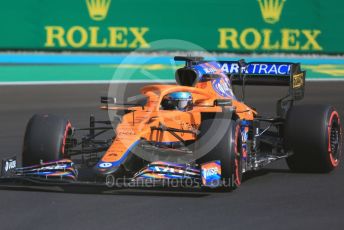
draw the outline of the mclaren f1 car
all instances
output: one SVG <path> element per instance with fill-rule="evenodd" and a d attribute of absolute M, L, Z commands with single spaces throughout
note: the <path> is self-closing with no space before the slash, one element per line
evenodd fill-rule
<path fill-rule="evenodd" d="M 330 172 L 338 166 L 342 148 L 342 133 L 339 113 L 331 105 L 295 105 L 294 102 L 304 97 L 305 81 L 305 73 L 298 63 L 253 62 L 247 63 L 243 60 L 237 61 L 207 61 L 200 57 L 174 57 L 175 62 L 185 62 L 185 66 L 175 71 L 176 84 L 166 85 L 148 85 L 141 89 L 143 99 L 133 103 L 119 102 L 113 97 L 101 97 L 101 109 L 114 112 L 114 116 L 107 120 L 97 120 L 91 115 L 89 128 L 75 128 L 68 119 L 50 114 L 36 114 L 29 121 L 26 129 L 21 157 L 22 163 L 19 168 L 15 158 L 2 160 L 2 180 L 19 180 L 43 183 L 108 183 L 113 182 L 145 184 L 147 181 L 167 185 L 170 181 L 187 182 L 193 186 L 226 188 L 232 190 L 240 186 L 243 174 L 249 171 L 258 170 L 276 160 L 285 159 L 291 171 L 325 173 Z M 233 90 L 233 85 L 263 85 L 288 87 L 288 94 L 276 102 L 277 113 L 274 117 L 261 117 L 258 111 L 237 97 Z M 98 138 L 108 131 L 115 131 L 109 138 Z"/>

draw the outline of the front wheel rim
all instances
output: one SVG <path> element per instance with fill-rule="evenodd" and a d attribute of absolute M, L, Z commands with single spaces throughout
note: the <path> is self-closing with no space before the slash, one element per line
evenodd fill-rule
<path fill-rule="evenodd" d="M 335 111 L 331 114 L 328 127 L 328 149 L 331 163 L 333 167 L 337 167 L 339 163 L 340 148 L 341 138 L 341 129 L 339 117 L 338 113 Z"/>
<path fill-rule="evenodd" d="M 240 173 L 241 167 L 240 169 L 241 157 L 241 153 L 240 139 L 238 138 L 241 138 L 240 131 L 240 126 L 238 125 L 235 130 L 235 158 L 234 162 L 235 166 L 234 171 L 234 183 L 238 188 L 241 184 L 241 178 Z"/>

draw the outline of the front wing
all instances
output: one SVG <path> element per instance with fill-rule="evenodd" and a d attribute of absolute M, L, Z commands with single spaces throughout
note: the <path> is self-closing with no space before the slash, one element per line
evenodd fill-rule
<path fill-rule="evenodd" d="M 194 188 L 209 187 L 215 188 L 223 185 L 221 178 L 221 161 L 212 161 L 199 165 L 181 164 L 159 161 L 150 163 L 129 178 L 117 178 L 110 174 L 104 177 L 87 180 L 82 179 L 82 170 L 79 170 L 72 160 L 66 159 L 58 161 L 44 162 L 40 164 L 27 167 L 17 167 L 17 161 L 15 157 L 3 160 L 1 167 L 0 187 L 26 187 L 35 186 L 69 188 L 107 189 L 132 188 L 172 187 Z"/>

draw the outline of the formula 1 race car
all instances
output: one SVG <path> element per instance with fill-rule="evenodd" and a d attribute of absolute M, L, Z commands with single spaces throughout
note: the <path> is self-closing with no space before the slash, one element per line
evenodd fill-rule
<path fill-rule="evenodd" d="M 141 89 L 143 98 L 134 103 L 118 102 L 114 97 L 101 97 L 102 109 L 115 112 L 114 118 L 104 121 L 96 121 L 94 116 L 90 116 L 90 125 L 86 128 L 74 128 L 69 120 L 55 115 L 45 114 L 34 115 L 28 123 L 25 134 L 22 155 L 22 167 L 17 167 L 16 158 L 4 159 L 2 166 L 2 181 L 16 180 L 44 184 L 55 184 L 112 183 L 115 187 L 120 183 L 139 183 L 143 186 L 148 180 L 156 185 L 167 185 L 170 180 L 202 187 L 218 187 L 230 190 L 237 188 L 241 183 L 243 173 L 253 170 L 257 170 L 279 159 L 285 159 L 290 169 L 294 171 L 324 173 L 330 172 L 338 166 L 342 149 L 342 134 L 339 113 L 330 105 L 294 105 L 294 101 L 304 98 L 305 80 L 305 71 L 301 71 L 300 64 L 290 63 L 255 62 L 247 63 L 243 60 L 237 61 L 206 61 L 200 57 L 175 57 L 174 61 L 184 61 L 186 65 L 175 72 L 176 85 L 149 85 Z M 232 85 L 256 85 L 289 86 L 288 94 L 277 102 L 277 115 L 273 117 L 262 117 L 256 110 L 237 98 L 232 89 Z M 105 132 L 113 130 L 115 134 L 107 138 L 99 139 Z M 85 135 L 78 137 L 79 133 L 87 131 Z"/>

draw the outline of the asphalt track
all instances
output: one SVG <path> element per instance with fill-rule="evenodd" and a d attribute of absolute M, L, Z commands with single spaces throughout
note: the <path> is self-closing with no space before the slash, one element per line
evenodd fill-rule
<path fill-rule="evenodd" d="M 237 191 L 230 193 L 193 193 L 187 192 L 177 193 L 173 191 L 122 190 L 109 195 L 80 193 L 67 193 L 32 191 L 0 190 L 0 229 L 289 229 L 343 229 L 344 223 L 343 213 L 344 209 L 344 168 L 342 164 L 335 172 L 326 175 L 310 174 L 297 174 L 289 172 L 284 161 L 274 163 L 266 170 L 249 176 Z M 0 158 L 6 157 L 20 152 L 24 129 L 27 121 L 33 113 L 46 112 L 65 115 L 77 126 L 87 126 L 88 116 L 91 112 L 98 117 L 106 118 L 107 114 L 97 110 L 99 96 L 107 94 L 108 85 L 65 85 L 51 86 L 0 86 Z M 334 104 L 344 117 L 344 82 L 312 82 L 307 85 L 306 97 L 303 103 Z M 274 110 L 274 100 L 285 92 L 285 89 L 269 87 L 247 88 L 247 102 L 252 104 L 264 114 L 272 114 Z M 134 95 L 140 86 L 136 84 L 127 85 L 127 95 Z"/>

